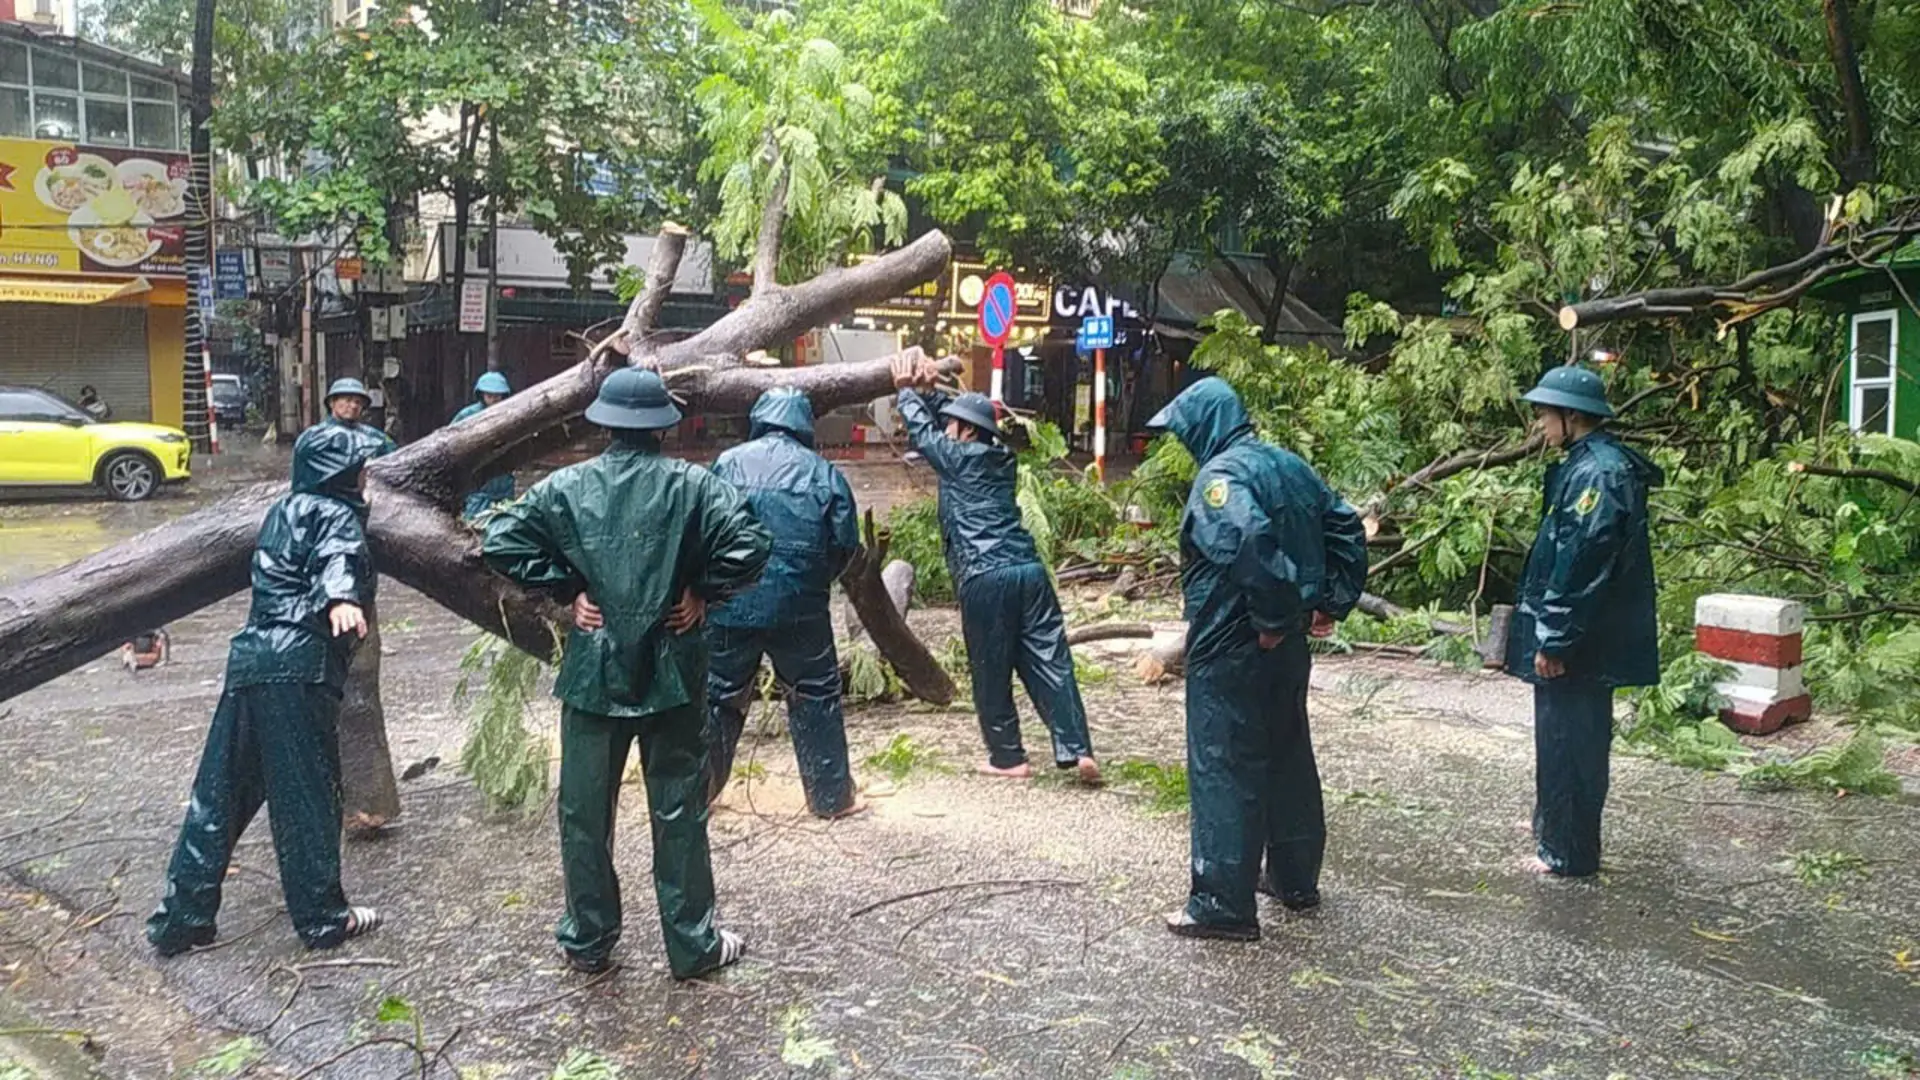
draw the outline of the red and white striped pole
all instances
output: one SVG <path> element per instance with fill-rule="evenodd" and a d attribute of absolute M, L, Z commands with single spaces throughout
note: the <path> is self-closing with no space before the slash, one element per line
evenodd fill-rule
<path fill-rule="evenodd" d="M 1107 395 L 1107 385 L 1104 347 L 1095 350 L 1093 401 L 1094 427 L 1094 469 L 1096 478 L 1104 483 L 1107 439 L 1106 405 Z"/>
<path fill-rule="evenodd" d="M 1004 380 L 1004 350 L 1002 344 L 993 344 L 992 349 L 992 355 L 990 385 L 990 398 L 997 405 L 1003 402 Z"/>

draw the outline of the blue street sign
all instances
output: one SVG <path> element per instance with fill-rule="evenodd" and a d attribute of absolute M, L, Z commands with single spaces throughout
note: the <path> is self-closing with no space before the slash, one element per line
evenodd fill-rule
<path fill-rule="evenodd" d="M 245 299 L 248 293 L 244 252 L 239 250 L 222 250 L 215 253 L 213 297 L 218 300 Z"/>
<path fill-rule="evenodd" d="M 1088 316 L 1082 320 L 1080 333 L 1088 349 L 1107 349 L 1114 347 L 1114 319 L 1110 316 Z"/>
<path fill-rule="evenodd" d="M 194 273 L 194 289 L 203 329 L 212 323 L 214 315 L 214 300 L 211 275 L 205 269 L 196 269 Z"/>

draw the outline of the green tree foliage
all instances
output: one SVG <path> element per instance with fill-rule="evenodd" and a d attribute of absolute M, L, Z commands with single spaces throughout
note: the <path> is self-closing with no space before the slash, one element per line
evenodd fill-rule
<path fill-rule="evenodd" d="M 788 280 L 802 279 L 879 243 L 899 244 L 907 225 L 904 201 L 873 182 L 884 163 L 884 146 L 874 125 L 875 101 L 872 91 L 850 79 L 844 54 L 832 41 L 804 35 L 792 13 L 778 9 L 745 28 L 716 0 L 698 0 L 695 5 L 707 30 L 718 42 L 712 56 L 716 69 L 696 91 L 710 152 L 700 168 L 700 179 L 719 188 L 720 212 L 713 231 L 720 255 L 743 263 L 753 256 L 762 231 L 763 210 L 776 198 L 784 216 L 779 267 Z"/>

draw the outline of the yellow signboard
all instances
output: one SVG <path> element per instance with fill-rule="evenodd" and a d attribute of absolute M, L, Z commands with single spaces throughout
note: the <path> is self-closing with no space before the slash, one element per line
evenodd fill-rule
<path fill-rule="evenodd" d="M 975 318 L 986 280 L 994 271 L 984 263 L 954 259 L 943 272 L 945 282 L 938 278 L 920 285 L 905 294 L 868 307 L 856 309 L 854 316 L 878 319 L 922 318 L 938 304 L 935 316 L 970 324 Z M 1052 285 L 1051 278 L 1031 276 L 1016 271 L 1014 326 L 1039 326 L 1048 323 Z M 858 256 L 856 262 L 868 261 L 876 256 Z"/>
<path fill-rule="evenodd" d="M 189 160 L 182 154 L 36 140 L 0 139 L 0 272 L 64 275 L 108 274 L 173 277 L 184 276 L 184 228 Z"/>
<path fill-rule="evenodd" d="M 46 279 L 0 276 L 0 302 L 14 302 L 85 305 L 119 299 L 150 291 L 152 286 L 145 278 L 137 278 L 123 282 Z"/>

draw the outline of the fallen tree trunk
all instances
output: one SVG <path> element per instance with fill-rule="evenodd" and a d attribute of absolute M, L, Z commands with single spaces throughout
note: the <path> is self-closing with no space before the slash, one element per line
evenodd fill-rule
<path fill-rule="evenodd" d="M 476 535 L 450 513 L 480 478 L 552 444 L 548 433 L 582 413 L 606 375 L 625 362 L 660 370 L 691 411 L 744 415 L 761 392 L 780 384 L 806 391 L 818 412 L 883 396 L 893 388 L 888 360 L 800 369 L 736 368 L 753 349 L 778 345 L 857 307 L 900 294 L 935 276 L 950 259 L 950 244 L 938 231 L 871 261 L 825 273 L 797 286 L 769 285 L 709 328 L 683 341 L 656 346 L 648 337 L 677 271 L 688 234 L 670 226 L 655 243 L 644 287 L 618 333 L 596 345 L 583 362 L 463 422 L 431 434 L 369 465 L 370 545 L 379 571 L 419 590 L 456 613 L 543 659 L 550 657 L 559 614 L 549 601 L 487 571 L 478 556 Z M 250 554 L 261 518 L 285 486 L 259 485 L 49 574 L 0 590 L 0 701 L 89 662 L 142 630 L 164 625 L 247 587 Z M 359 694 L 342 716 L 343 754 L 357 773 L 386 773 L 348 778 L 348 813 L 390 818 L 391 765 L 376 693 Z M 370 667 L 358 685 L 377 689 L 377 672 Z M 897 670 L 915 667 L 915 657 L 891 658 Z M 883 653 L 903 639 L 875 637 Z"/>
<path fill-rule="evenodd" d="M 1155 630 L 1150 624 L 1142 622 L 1098 624 L 1076 628 L 1067 632 L 1066 639 L 1069 646 L 1104 640 L 1129 639 L 1149 639 L 1155 636 Z"/>
<path fill-rule="evenodd" d="M 950 703 L 957 692 L 953 680 L 905 622 L 905 604 L 897 604 L 883 577 L 891 537 L 884 529 L 877 529 L 870 508 L 863 516 L 863 546 L 842 574 L 841 585 L 867 633 L 910 693 L 922 700 L 943 705 Z"/>

